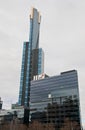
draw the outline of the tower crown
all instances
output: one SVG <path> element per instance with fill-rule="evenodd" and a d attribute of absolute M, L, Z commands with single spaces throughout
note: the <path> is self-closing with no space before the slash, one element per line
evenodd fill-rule
<path fill-rule="evenodd" d="M 33 19 L 34 17 L 34 12 L 37 11 L 38 15 L 38 23 L 42 22 L 41 21 L 41 15 L 39 11 L 33 7 L 32 6 L 30 17 L 30 19 Z"/>

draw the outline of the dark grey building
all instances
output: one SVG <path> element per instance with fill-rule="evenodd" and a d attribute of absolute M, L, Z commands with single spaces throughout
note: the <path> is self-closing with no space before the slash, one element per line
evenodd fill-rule
<path fill-rule="evenodd" d="M 3 103 L 1 99 L 1 96 L 0 99 L 0 111 L 2 109 L 2 105 Z"/>
<path fill-rule="evenodd" d="M 72 71 L 62 72 L 60 75 L 46 78 L 44 79 L 33 81 L 31 81 L 30 99 L 30 121 L 37 120 L 43 123 L 52 123 L 56 126 L 54 127 L 58 129 L 63 125 L 65 119 L 68 118 L 73 122 L 79 123 L 77 124 L 80 126 L 81 126 L 80 111 L 79 95 L 78 80 L 77 71 L 75 70 L 70 70 Z M 72 129 L 72 126 L 71 127 Z"/>

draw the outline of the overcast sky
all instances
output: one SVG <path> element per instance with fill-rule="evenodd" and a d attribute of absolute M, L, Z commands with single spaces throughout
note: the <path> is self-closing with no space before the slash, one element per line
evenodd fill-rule
<path fill-rule="evenodd" d="M 23 42 L 29 40 L 29 16 L 31 8 L 32 7 L 34 7 L 38 9 L 41 13 L 42 19 L 41 18 L 40 35 L 40 47 L 42 47 L 45 53 L 45 72 L 49 75 L 57 75 L 61 72 L 69 70 L 76 69 L 78 72 L 79 85 L 80 93 L 81 109 L 83 120 L 83 124 L 85 124 L 85 87 L 85 34 L 85 0 L 42 0 L 44 1 L 38 0 L 0 0 L 0 97 L 1 95 L 3 102 L 4 100 L 3 108 L 10 108 L 10 104 L 18 101 L 19 86 L 20 80 L 20 75 L 22 56 L 22 52 Z"/>

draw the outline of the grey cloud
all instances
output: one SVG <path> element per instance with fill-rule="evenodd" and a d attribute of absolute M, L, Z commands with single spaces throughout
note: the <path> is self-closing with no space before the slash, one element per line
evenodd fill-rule
<path fill-rule="evenodd" d="M 9 0 L 4 0 L 0 2 L 0 75 L 0 95 L 4 101 L 4 108 L 9 108 L 11 101 L 16 102 L 18 99 L 19 86 L 20 78 L 20 73 L 22 54 L 22 47 L 23 41 L 28 40 L 29 40 L 29 15 L 31 6 L 37 7 L 39 11 L 40 10 L 42 16 L 40 32 L 40 47 L 42 47 L 45 52 L 45 69 L 47 74 L 52 75 L 56 75 L 60 73 L 61 71 L 65 71 L 71 69 L 76 69 L 78 70 L 79 80 L 80 94 L 81 98 L 82 114 L 83 120 L 85 120 L 85 114 L 83 114 L 85 109 L 85 105 L 84 102 L 85 98 L 84 96 L 85 91 L 84 87 L 85 85 L 84 81 L 85 75 L 85 62 L 84 58 L 85 52 L 85 20 L 85 0 L 42 0 L 44 1 L 38 0 L 21 0 L 17 1 L 17 0 L 13 1 Z"/>

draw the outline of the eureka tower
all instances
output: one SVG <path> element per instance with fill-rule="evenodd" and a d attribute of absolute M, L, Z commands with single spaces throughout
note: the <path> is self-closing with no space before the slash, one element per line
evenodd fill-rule
<path fill-rule="evenodd" d="M 33 76 L 38 75 L 44 72 L 44 54 L 42 48 L 39 48 L 39 36 L 40 24 L 41 18 L 40 13 L 36 10 L 38 9 L 32 8 L 32 11 L 30 17 L 30 27 L 29 42 L 24 42 L 23 47 L 22 63 L 21 70 L 20 86 L 19 95 L 19 99 L 18 103 L 20 106 L 29 107 L 30 93 L 30 82 L 33 78 Z"/>

